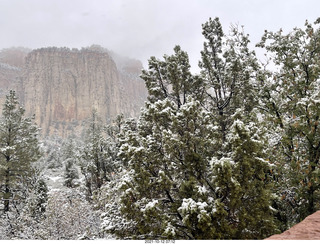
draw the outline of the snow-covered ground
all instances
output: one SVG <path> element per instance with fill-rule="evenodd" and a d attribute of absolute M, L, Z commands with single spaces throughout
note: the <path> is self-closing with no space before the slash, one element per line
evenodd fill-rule
<path fill-rule="evenodd" d="M 48 185 L 49 191 L 49 192 L 54 191 L 58 191 L 62 189 L 66 188 L 63 184 L 64 182 L 63 171 L 58 169 L 48 169 L 46 173 L 46 177 L 45 177 L 47 185 Z"/>

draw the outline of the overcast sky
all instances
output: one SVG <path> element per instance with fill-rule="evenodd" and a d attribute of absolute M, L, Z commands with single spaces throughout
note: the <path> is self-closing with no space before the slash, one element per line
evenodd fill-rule
<path fill-rule="evenodd" d="M 94 44 L 98 44 L 121 54 L 141 60 L 146 67 L 148 57 L 153 56 L 160 58 L 165 54 L 171 54 L 174 46 L 178 44 L 188 52 L 193 67 L 197 65 L 202 47 L 203 39 L 201 32 L 201 25 L 211 17 L 219 17 L 226 33 L 231 23 L 244 25 L 245 32 L 249 34 L 253 44 L 258 42 L 265 29 L 276 31 L 282 27 L 285 31 L 289 31 L 294 27 L 303 27 L 306 18 L 313 23 L 320 15 L 320 0 L 314 0 L 0 0 L 0 48 L 6 48 L 14 46 L 22 46 L 32 48 L 37 48 L 51 46 L 77 48 L 86 47 Z"/>

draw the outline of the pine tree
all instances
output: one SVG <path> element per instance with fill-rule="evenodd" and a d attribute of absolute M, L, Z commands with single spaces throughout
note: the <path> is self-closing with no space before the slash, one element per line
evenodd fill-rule
<path fill-rule="evenodd" d="M 24 109 L 19 106 L 18 100 L 14 91 L 10 91 L 9 95 L 6 96 L 6 100 L 3 108 L 2 117 L 0 123 L 0 176 L 1 190 L 0 195 L 4 206 L 3 211 L 6 212 L 10 211 L 10 203 L 14 203 L 17 201 L 21 201 L 25 200 L 27 194 L 25 190 L 30 184 L 30 177 L 33 173 L 33 171 L 31 163 L 39 159 L 40 155 L 38 137 L 38 128 L 32 123 L 32 119 L 24 117 Z"/>

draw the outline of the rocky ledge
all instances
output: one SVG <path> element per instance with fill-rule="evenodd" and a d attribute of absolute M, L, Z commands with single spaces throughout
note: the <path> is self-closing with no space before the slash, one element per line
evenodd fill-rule
<path fill-rule="evenodd" d="M 281 234 L 274 235 L 266 239 L 267 240 L 320 240 L 320 211 L 318 211 L 304 219 L 303 221 L 293 226 L 293 227 L 286 231 Z"/>

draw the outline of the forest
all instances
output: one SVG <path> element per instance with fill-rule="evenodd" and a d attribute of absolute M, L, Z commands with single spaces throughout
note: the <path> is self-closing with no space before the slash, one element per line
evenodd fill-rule
<path fill-rule="evenodd" d="M 151 57 L 147 68 L 141 71 L 141 76 L 148 91 L 148 97 L 138 119 L 129 118 L 119 115 L 109 124 L 103 123 L 97 112 L 93 110 L 91 117 L 84 126 L 81 136 L 64 139 L 56 137 L 40 138 L 40 133 L 32 118 L 26 117 L 15 92 L 11 91 L 6 97 L 0 122 L 0 239 L 82 240 L 105 239 L 197 240 L 210 239 L 263 239 L 271 235 L 283 232 L 309 215 L 320 209 L 320 135 L 319 131 L 320 109 L 320 18 L 313 23 L 306 21 L 303 28 L 295 28 L 288 33 L 265 31 L 256 48 L 264 53 L 264 60 L 260 60 L 251 46 L 249 36 L 238 25 L 232 25 L 228 31 L 224 31 L 218 18 L 211 18 L 201 26 L 204 41 L 199 62 L 200 73 L 192 74 L 188 54 L 179 46 L 175 46 L 171 55 L 165 55 L 161 58 Z M 48 171 L 63 180 L 63 187 L 52 189 L 47 185 Z"/>

